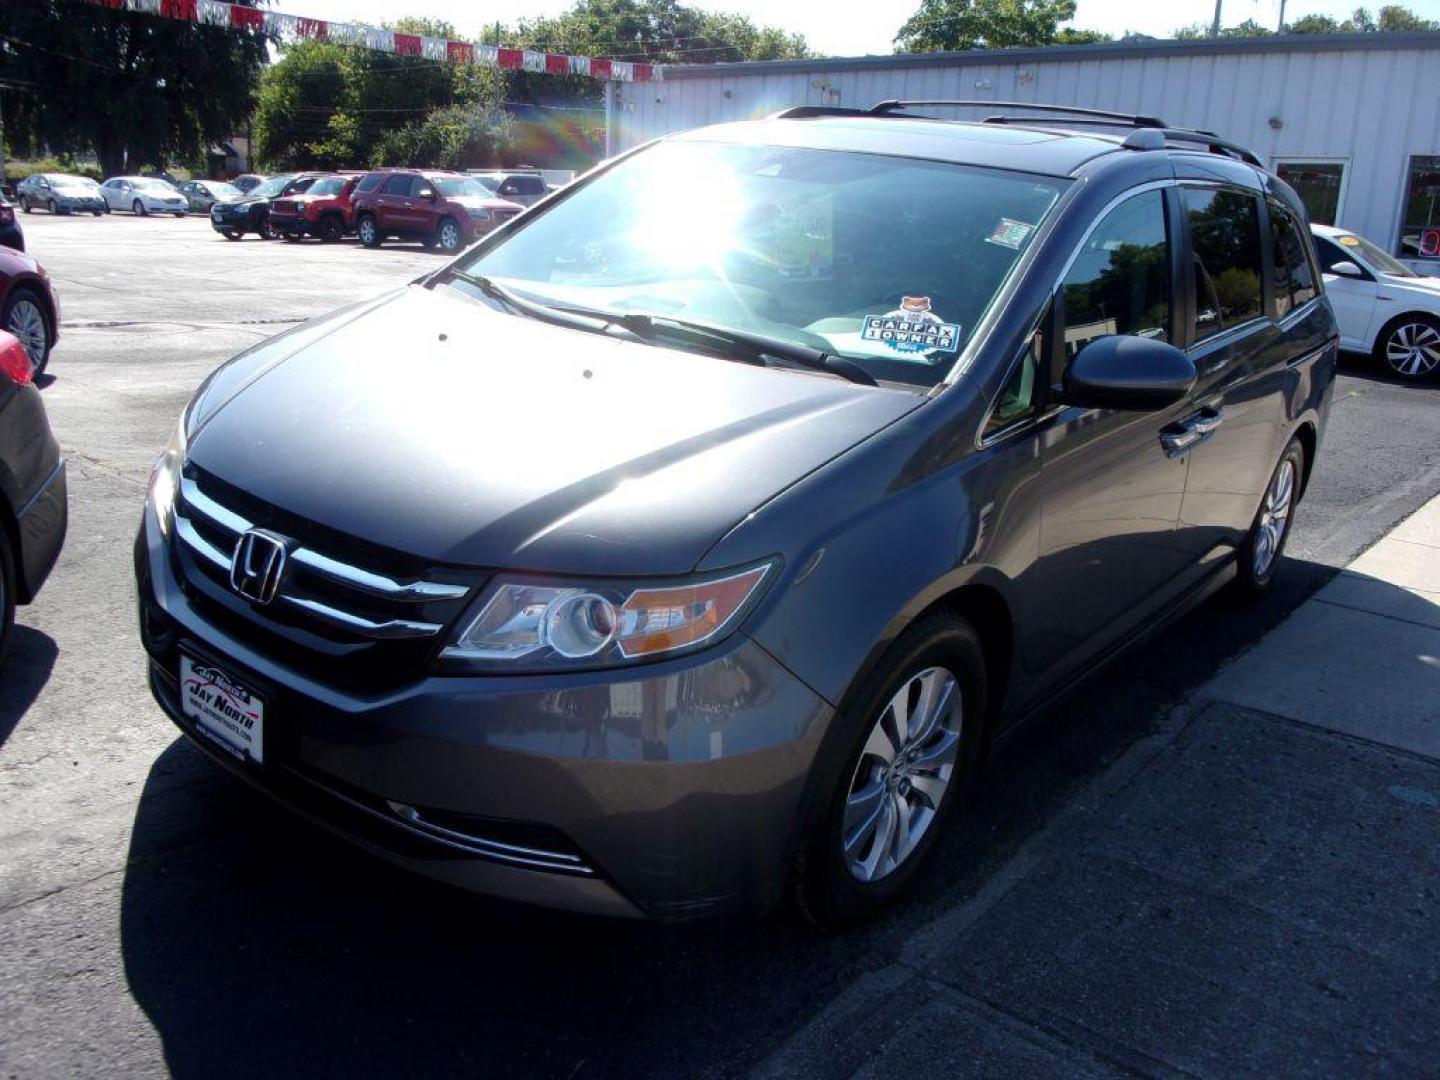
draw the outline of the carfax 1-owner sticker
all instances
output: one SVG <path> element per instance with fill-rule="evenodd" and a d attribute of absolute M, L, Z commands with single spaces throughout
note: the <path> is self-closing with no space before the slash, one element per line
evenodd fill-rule
<path fill-rule="evenodd" d="M 903 296 L 900 307 L 883 315 L 865 316 L 861 339 L 868 343 L 879 344 L 896 353 L 923 356 L 934 353 L 953 354 L 957 351 L 960 334 L 960 325 L 945 322 L 931 310 L 930 297 Z"/>
<path fill-rule="evenodd" d="M 192 659 L 182 653 L 180 665 L 181 707 L 185 715 L 194 721 L 202 732 L 242 759 L 248 757 L 257 763 L 263 761 L 263 724 L 264 704 L 260 697 L 218 668 Z"/>

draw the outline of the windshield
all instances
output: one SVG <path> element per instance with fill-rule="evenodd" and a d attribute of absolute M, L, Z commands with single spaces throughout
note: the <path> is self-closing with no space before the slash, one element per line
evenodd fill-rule
<path fill-rule="evenodd" d="M 174 194 L 176 189 L 170 184 L 162 179 L 154 178 L 143 178 L 135 181 L 135 186 L 143 190 L 159 192 L 167 194 Z"/>
<path fill-rule="evenodd" d="M 347 179 L 343 177 L 326 177 L 316 181 L 307 189 L 307 194 L 321 196 L 330 196 L 339 194 Z"/>
<path fill-rule="evenodd" d="M 60 189 L 79 189 L 88 191 L 99 186 L 94 180 L 84 177 L 62 175 L 58 176 L 52 175 L 48 177 L 53 186 Z"/>
<path fill-rule="evenodd" d="M 294 179 L 294 174 L 274 176 L 250 189 L 249 196 L 254 197 L 266 197 L 279 195 L 290 181 Z"/>
<path fill-rule="evenodd" d="M 1416 273 L 1369 240 L 1352 234 L 1340 234 L 1335 237 L 1336 241 L 1350 252 L 1358 254 L 1372 269 L 1385 274 L 1403 277 L 1416 277 Z"/>
<path fill-rule="evenodd" d="M 447 197 L 462 196 L 471 196 L 490 197 L 492 192 L 475 178 L 452 176 L 435 176 L 427 178 L 441 194 Z"/>
<path fill-rule="evenodd" d="M 211 194 L 217 196 L 223 196 L 238 195 L 242 194 L 238 188 L 231 184 L 220 182 L 211 182 L 201 186 L 208 189 Z"/>
<path fill-rule="evenodd" d="M 485 187 L 489 193 L 493 193 L 497 192 L 501 182 L 501 178 L 489 175 L 476 175 L 471 178 Z"/>
<path fill-rule="evenodd" d="M 928 386 L 942 381 L 1056 200 L 1064 181 L 951 164 L 850 152 L 683 141 L 660 143 L 617 165 L 490 247 L 459 264 L 461 272 L 493 278 L 539 301 L 624 313 L 643 313 L 767 335 L 853 360 L 875 378 Z"/>

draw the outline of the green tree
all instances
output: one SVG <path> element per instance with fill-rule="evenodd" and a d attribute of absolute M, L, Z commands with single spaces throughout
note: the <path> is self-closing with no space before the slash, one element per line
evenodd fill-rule
<path fill-rule="evenodd" d="M 436 166 L 456 163 L 441 147 L 470 146 L 476 154 L 486 142 L 479 132 L 488 131 L 502 144 L 505 121 L 496 115 L 505 92 L 505 73 L 476 65 L 457 65 L 314 41 L 302 41 L 288 46 L 281 59 L 265 73 L 260 91 L 255 124 L 257 158 L 269 165 L 290 168 L 331 168 L 368 165 L 383 157 L 391 163 L 404 160 L 397 147 L 412 146 L 416 155 L 407 163 Z M 449 23 L 407 18 L 390 27 L 403 32 L 452 39 L 457 35 Z M 452 109 L 431 123 L 431 115 Z"/>
<path fill-rule="evenodd" d="M 1377 20 L 1378 30 L 1382 32 L 1431 31 L 1440 30 L 1440 21 L 1422 18 L 1409 9 L 1399 5 L 1389 5 L 1380 8 Z"/>
<path fill-rule="evenodd" d="M 1316 34 L 1435 31 L 1440 30 L 1440 21 L 1425 19 L 1402 5 L 1389 5 L 1379 9 L 1375 16 L 1367 8 L 1357 7 L 1344 21 L 1322 14 L 1307 14 L 1285 25 L 1284 32 L 1290 34 Z M 1221 37 L 1263 36 L 1272 33 L 1269 29 L 1258 24 L 1251 18 L 1239 24 L 1221 30 Z M 1177 40 L 1198 39 L 1210 36 L 1210 24 L 1198 23 L 1178 29 L 1173 35 Z"/>
<path fill-rule="evenodd" d="M 92 151 L 106 175 L 176 163 L 199 164 L 208 145 L 228 135 L 250 115 L 260 72 L 268 56 L 263 35 L 180 21 L 149 14 L 53 0 L 6 0 L 0 51 L 0 81 L 7 135 L 13 150 L 26 154 L 46 147 L 62 152 Z M 238 0 L 244 6 L 254 6 L 256 0 Z"/>
<path fill-rule="evenodd" d="M 1059 24 L 1073 18 L 1076 11 L 1076 0 L 923 0 L 921 7 L 902 25 L 895 39 L 899 51 L 914 52 L 1073 44 L 1108 39 L 1096 32 L 1070 29 L 1062 32 Z"/>

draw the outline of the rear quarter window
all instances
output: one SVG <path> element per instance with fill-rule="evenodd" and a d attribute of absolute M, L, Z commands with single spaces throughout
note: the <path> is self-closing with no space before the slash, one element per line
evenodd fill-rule
<path fill-rule="evenodd" d="M 362 177 L 357 183 L 355 187 L 355 193 L 363 193 L 373 191 L 378 189 L 386 174 L 376 173 L 369 173 Z"/>

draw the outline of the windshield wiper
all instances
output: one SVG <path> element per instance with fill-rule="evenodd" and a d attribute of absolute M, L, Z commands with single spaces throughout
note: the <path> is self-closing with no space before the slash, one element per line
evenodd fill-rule
<path fill-rule="evenodd" d="M 873 377 L 857 364 L 845 358 L 806 345 L 767 335 L 659 314 L 635 313 L 617 313 L 612 316 L 615 322 L 640 337 L 653 340 L 660 330 L 678 330 L 694 339 L 706 339 L 724 345 L 721 351 L 744 361 L 764 365 L 767 357 L 792 363 L 800 367 L 840 376 L 855 383 L 873 387 L 878 385 Z"/>
<path fill-rule="evenodd" d="M 543 303 L 525 298 L 484 276 L 455 271 L 456 276 L 478 288 L 483 294 L 523 314 L 547 322 L 592 332 L 605 332 L 614 327 L 622 328 L 636 337 L 654 343 L 661 329 L 679 331 L 706 347 L 749 363 L 766 366 L 766 356 L 802 367 L 839 376 L 859 384 L 873 387 L 878 385 L 871 375 L 852 361 L 809 346 L 766 335 L 658 314 L 618 312 L 561 304 Z"/>
<path fill-rule="evenodd" d="M 454 271 L 455 276 L 479 289 L 484 295 L 526 316 L 554 324 L 595 333 L 603 333 L 616 325 L 629 330 L 618 317 L 608 312 L 575 307 L 546 304 L 525 298 L 484 276 Z"/>

